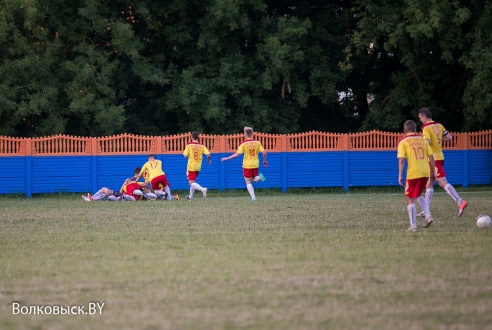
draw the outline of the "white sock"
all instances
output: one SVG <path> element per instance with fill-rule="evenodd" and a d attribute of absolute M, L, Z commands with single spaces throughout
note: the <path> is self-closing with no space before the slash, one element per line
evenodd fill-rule
<path fill-rule="evenodd" d="M 252 184 L 247 184 L 247 186 L 246 186 L 249 193 L 252 199 L 255 199 L 255 194 L 254 189 Z"/>
<path fill-rule="evenodd" d="M 427 219 L 432 216 L 431 215 L 429 208 L 429 206 L 427 203 L 427 201 L 425 197 L 419 196 L 417 199 L 417 201 L 419 205 L 422 209 L 425 215 L 425 218 Z"/>
<path fill-rule="evenodd" d="M 97 192 L 92 196 L 94 201 L 96 200 L 100 200 L 105 198 L 105 195 L 101 188 L 98 192 Z"/>
<path fill-rule="evenodd" d="M 108 200 L 113 201 L 117 201 L 117 199 L 114 195 L 110 195 L 109 197 L 108 195 Z"/>
<path fill-rule="evenodd" d="M 255 183 L 260 181 L 260 177 L 258 176 L 257 176 L 252 179 L 253 183 L 254 181 Z"/>
<path fill-rule="evenodd" d="M 203 187 L 197 183 L 195 181 L 193 184 L 192 182 L 192 187 L 196 188 L 195 189 L 200 191 L 203 192 Z"/>
<path fill-rule="evenodd" d="M 445 190 L 452 199 L 453 199 L 459 206 L 462 200 L 452 185 L 448 183 L 444 188 Z"/>
<path fill-rule="evenodd" d="M 434 189 L 432 188 L 427 188 L 426 191 L 425 195 L 425 199 L 427 203 L 427 204 L 430 208 L 430 206 L 433 200 Z"/>
<path fill-rule="evenodd" d="M 416 211 L 416 207 L 415 203 L 414 203 L 407 205 L 407 210 L 410 222 L 410 227 L 413 228 L 417 228 Z"/>
<path fill-rule="evenodd" d="M 173 198 L 172 194 L 171 196 L 171 191 L 169 187 L 170 186 L 165 186 L 164 189 L 165 191 L 168 195 L 168 200 L 172 200 Z"/>
<path fill-rule="evenodd" d="M 190 188 L 190 193 L 189 195 L 190 199 L 193 198 L 194 193 L 195 191 L 195 187 L 192 185 Z"/>

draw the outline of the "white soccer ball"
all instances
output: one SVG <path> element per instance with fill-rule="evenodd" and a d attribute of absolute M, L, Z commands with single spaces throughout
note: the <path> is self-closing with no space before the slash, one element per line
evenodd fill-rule
<path fill-rule="evenodd" d="M 478 228 L 486 228 L 490 227 L 492 221 L 491 220 L 490 216 L 489 216 L 485 214 L 480 214 L 482 215 L 477 216 L 476 220 L 476 224 Z"/>

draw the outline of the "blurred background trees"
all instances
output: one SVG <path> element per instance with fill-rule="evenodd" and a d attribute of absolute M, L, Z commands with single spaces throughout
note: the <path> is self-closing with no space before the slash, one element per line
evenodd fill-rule
<path fill-rule="evenodd" d="M 315 130 L 331 132 L 353 132 L 374 129 L 400 132 L 405 119 L 418 119 L 417 110 L 424 106 L 430 107 L 436 119 L 452 131 L 472 131 L 492 128 L 492 3 L 488 1 L 419 1 L 361 0 L 357 1 L 245 0 L 169 0 L 163 3 L 149 0 L 130 1 L 116 0 L 85 0 L 78 2 L 59 0 L 3 0 L 0 9 L 0 135 L 26 137 L 43 136 L 61 133 L 79 136 L 99 136 L 123 133 L 146 135 L 165 135 L 195 130 L 205 133 L 237 133 L 246 125 L 253 126 L 258 132 L 287 133 Z"/>

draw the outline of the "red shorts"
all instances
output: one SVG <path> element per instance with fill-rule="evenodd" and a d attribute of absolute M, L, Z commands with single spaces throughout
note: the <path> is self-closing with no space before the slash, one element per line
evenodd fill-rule
<path fill-rule="evenodd" d="M 427 182 L 429 178 L 427 177 L 423 177 L 425 178 L 418 178 L 414 179 L 406 180 L 405 195 L 406 197 L 411 198 L 417 198 L 425 191 Z"/>
<path fill-rule="evenodd" d="M 199 174 L 199 171 L 187 171 L 187 176 L 188 180 L 193 181 L 195 181 L 197 178 Z"/>
<path fill-rule="evenodd" d="M 160 183 L 163 187 L 168 186 L 170 186 L 169 182 L 167 180 L 166 175 L 160 175 L 162 176 L 155 177 L 155 178 L 151 180 L 151 185 L 153 190 L 161 190 Z"/>
<path fill-rule="evenodd" d="M 252 179 L 258 176 L 258 168 L 249 169 L 243 168 L 243 175 L 245 178 L 249 178 Z"/>
<path fill-rule="evenodd" d="M 446 177 L 446 174 L 444 168 L 444 160 L 436 160 L 435 162 L 436 178 L 441 178 Z"/>
<path fill-rule="evenodd" d="M 126 192 L 125 194 L 129 196 L 133 196 L 136 200 L 138 200 L 142 197 L 139 195 L 135 195 L 132 193 L 136 190 L 138 190 L 142 187 L 139 184 L 135 183 L 129 183 L 126 187 Z"/>

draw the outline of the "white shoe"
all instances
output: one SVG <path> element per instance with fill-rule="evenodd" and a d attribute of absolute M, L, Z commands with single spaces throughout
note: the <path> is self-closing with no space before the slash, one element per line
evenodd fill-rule
<path fill-rule="evenodd" d="M 432 224 L 433 220 L 433 219 L 434 218 L 430 217 L 426 219 L 424 224 L 422 226 L 423 228 L 427 228 Z"/>
<path fill-rule="evenodd" d="M 207 188 L 203 188 L 203 193 L 202 191 L 203 195 L 203 198 L 206 198 L 207 196 L 207 191 L 208 189 Z"/>
<path fill-rule="evenodd" d="M 422 211 L 416 214 L 418 215 L 415 216 L 420 217 L 425 217 L 425 215 L 424 211 Z"/>
<path fill-rule="evenodd" d="M 417 228 L 411 227 L 410 227 L 405 231 L 408 232 L 417 232 Z"/>

